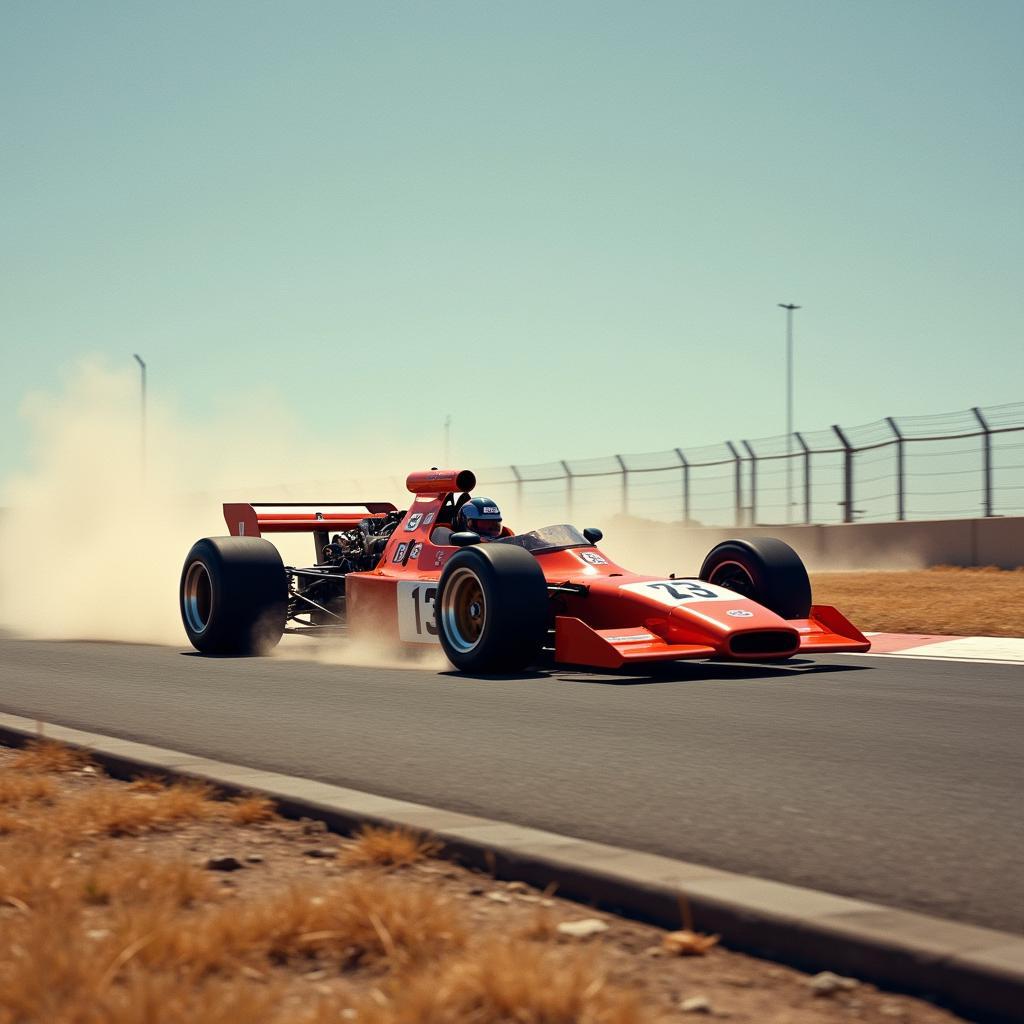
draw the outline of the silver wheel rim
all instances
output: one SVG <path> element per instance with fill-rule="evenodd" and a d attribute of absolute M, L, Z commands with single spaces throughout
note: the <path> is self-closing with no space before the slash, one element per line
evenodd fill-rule
<path fill-rule="evenodd" d="M 183 588 L 183 610 L 188 627 L 196 634 L 202 634 L 209 624 L 212 607 L 213 590 L 211 577 L 205 565 L 197 560 L 188 567 Z"/>
<path fill-rule="evenodd" d="M 461 568 L 454 571 L 446 584 L 441 602 L 441 623 L 444 634 L 451 646 L 459 653 L 469 653 L 480 643 L 486 618 L 486 604 L 480 580 L 471 569 Z"/>

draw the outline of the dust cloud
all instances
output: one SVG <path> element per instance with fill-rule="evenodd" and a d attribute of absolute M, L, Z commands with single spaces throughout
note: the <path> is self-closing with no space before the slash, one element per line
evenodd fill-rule
<path fill-rule="evenodd" d="M 24 468 L 0 485 L 0 628 L 27 637 L 186 644 L 178 609 L 178 582 L 184 558 L 196 538 L 227 533 L 220 507 L 225 500 L 345 500 L 337 491 L 351 478 L 359 489 L 357 496 L 401 501 L 405 467 L 382 466 L 375 456 L 389 444 L 375 434 L 376 449 L 361 466 L 333 454 L 327 438 L 319 451 L 285 412 L 260 401 L 247 410 L 237 400 L 225 414 L 200 423 L 150 397 L 143 473 L 138 375 L 130 371 L 116 372 L 97 362 L 84 362 L 69 371 L 59 391 L 29 395 L 21 409 L 31 437 Z M 309 564 L 314 553 L 310 537 L 286 534 L 279 546 L 287 564 Z M 288 439 L 302 436 L 299 454 Z"/>
<path fill-rule="evenodd" d="M 225 414 L 201 422 L 157 401 L 149 401 L 144 474 L 137 375 L 88 361 L 70 370 L 58 392 L 33 394 L 22 404 L 31 442 L 24 469 L 0 484 L 0 628 L 26 637 L 186 644 L 178 609 L 178 584 L 183 559 L 196 538 L 226 533 L 220 505 L 227 500 L 343 500 L 348 495 L 405 503 L 404 476 L 411 468 L 431 464 L 431 452 L 411 450 L 409 440 L 381 438 L 375 426 L 374 445 L 361 466 L 349 454 L 357 449 L 350 424 L 337 424 L 347 440 L 344 458 L 334 453 L 329 437 L 318 447 L 286 411 L 253 401 L 248 409 L 238 400 Z M 775 534 L 795 546 L 812 571 L 876 568 L 914 569 L 927 562 L 903 534 L 884 547 L 855 528 L 843 536 L 841 545 L 826 544 L 820 527 L 749 530 L 685 529 L 679 524 L 645 521 L 593 507 L 574 517 L 577 526 L 600 526 L 606 534 L 600 548 L 625 569 L 659 575 L 695 576 L 708 549 L 732 535 Z M 395 657 L 372 647 L 285 637 L 277 656 L 376 666 Z M 310 564 L 315 553 L 308 535 L 273 536 L 287 564 Z M 540 519 L 508 502 L 509 524 L 522 531 L 569 518 L 548 507 Z M 443 655 L 433 648 L 407 664 L 444 665 Z M 379 452 L 400 451 L 403 464 L 382 465 Z"/>
<path fill-rule="evenodd" d="M 274 653 L 275 657 L 290 660 L 310 661 L 322 665 L 340 665 L 373 668 L 420 669 L 436 672 L 453 670 L 451 665 L 438 644 L 409 645 L 410 650 L 398 650 L 395 645 L 390 645 L 370 639 L 285 637 Z"/>

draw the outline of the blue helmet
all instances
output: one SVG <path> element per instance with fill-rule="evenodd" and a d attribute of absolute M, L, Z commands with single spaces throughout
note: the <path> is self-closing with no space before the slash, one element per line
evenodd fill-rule
<path fill-rule="evenodd" d="M 502 525 L 502 515 L 499 507 L 492 499 L 484 497 L 475 497 L 466 502 L 458 509 L 455 526 L 458 531 L 474 531 L 482 537 L 493 538 L 500 536 Z"/>

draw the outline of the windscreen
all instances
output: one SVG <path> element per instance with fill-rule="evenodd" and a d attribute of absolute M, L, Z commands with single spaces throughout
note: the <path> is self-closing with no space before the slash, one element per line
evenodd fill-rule
<path fill-rule="evenodd" d="M 546 527 L 530 532 L 499 539 L 493 543 L 514 544 L 534 553 L 554 551 L 574 547 L 591 546 L 590 542 L 573 526 L 565 524 Z"/>

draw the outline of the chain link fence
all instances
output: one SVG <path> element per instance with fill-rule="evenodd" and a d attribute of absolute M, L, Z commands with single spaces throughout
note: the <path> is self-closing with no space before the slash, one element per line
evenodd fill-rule
<path fill-rule="evenodd" d="M 697 526 L 816 524 L 1002 516 L 1024 513 L 1024 402 L 940 415 L 888 418 L 867 424 L 764 438 L 732 440 L 699 448 L 678 447 L 668 451 L 493 468 L 478 472 L 479 490 L 489 494 L 521 518 L 576 521 L 580 516 L 618 514 Z"/>

